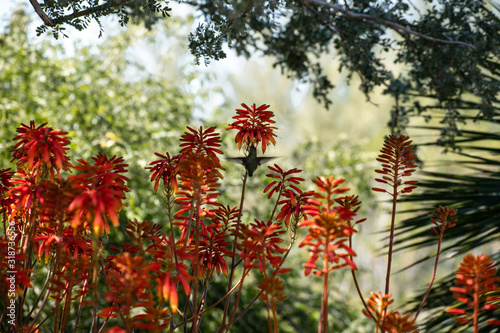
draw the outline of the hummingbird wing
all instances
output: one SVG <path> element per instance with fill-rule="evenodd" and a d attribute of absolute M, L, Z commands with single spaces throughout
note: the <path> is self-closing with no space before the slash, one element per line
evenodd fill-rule
<path fill-rule="evenodd" d="M 244 165 L 245 163 L 245 157 L 227 157 L 224 159 L 232 161 L 239 164 Z"/>
<path fill-rule="evenodd" d="M 262 165 L 263 163 L 267 163 L 269 161 L 278 158 L 276 157 L 259 157 L 258 159 L 257 157 L 258 163 L 258 165 Z"/>

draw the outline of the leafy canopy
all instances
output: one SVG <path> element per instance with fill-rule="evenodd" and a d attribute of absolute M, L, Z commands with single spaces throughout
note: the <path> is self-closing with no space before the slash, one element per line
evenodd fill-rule
<path fill-rule="evenodd" d="M 385 92 L 396 97 L 416 95 L 436 98 L 437 103 L 455 109 L 470 102 L 470 93 L 479 98 L 478 117 L 491 118 L 499 89 L 498 81 L 491 80 L 492 73 L 498 70 L 499 39 L 500 23 L 495 3 L 484 0 L 446 0 L 426 1 L 417 5 L 412 1 L 370 0 L 345 1 L 341 2 L 328 0 L 271 1 L 221 0 L 180 0 L 180 4 L 191 6 L 199 16 L 200 23 L 188 36 L 190 49 L 198 63 L 203 60 L 205 64 L 226 57 L 223 46 L 228 46 L 238 54 L 247 56 L 256 53 L 272 57 L 287 76 L 312 84 L 314 96 L 327 107 L 332 103 L 329 93 L 333 85 L 324 71 L 324 60 L 333 55 L 340 58 L 340 70 L 347 70 L 350 75 L 357 74 L 361 79 L 361 89 L 367 96 L 378 86 L 385 87 Z M 37 29 L 40 34 L 51 27 L 56 34 L 67 25 L 84 30 L 93 19 L 100 24 L 100 18 L 109 15 L 118 16 L 120 24 L 125 25 L 130 18 L 143 22 L 149 28 L 163 16 L 167 17 L 173 12 L 167 0 L 84 0 L 42 1 L 38 3 L 33 0 L 34 9 L 45 23 Z M 390 125 L 397 129 L 405 124 L 408 114 L 421 111 L 418 104 L 394 115 Z M 461 112 L 449 116 L 458 120 Z M 409 70 L 400 74 L 402 67 Z"/>

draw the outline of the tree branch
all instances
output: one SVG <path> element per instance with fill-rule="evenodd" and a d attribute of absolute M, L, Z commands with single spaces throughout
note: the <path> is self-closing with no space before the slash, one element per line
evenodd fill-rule
<path fill-rule="evenodd" d="M 127 2 L 132 1 L 130 0 L 115 0 L 111 2 L 110 2 L 94 7 L 93 7 L 83 10 L 67 15 L 59 17 L 53 20 L 54 24 L 53 25 L 62 23 L 76 18 L 84 16 L 93 14 L 107 8 L 108 9 L 119 6 Z M 35 0 L 29 0 L 32 1 L 37 1 Z"/>
<path fill-rule="evenodd" d="M 45 25 L 52 27 L 56 25 L 55 24 L 48 15 L 44 12 L 39 3 L 35 0 L 29 0 L 35 11 L 39 16 L 41 18 Z"/>
<path fill-rule="evenodd" d="M 430 36 L 411 29 L 401 24 L 384 19 L 365 14 L 356 13 L 352 11 L 343 8 L 338 5 L 330 3 L 325 2 L 320 0 L 303 0 L 300 2 L 305 2 L 309 4 L 331 9 L 337 13 L 340 13 L 347 17 L 355 20 L 376 22 L 386 26 L 394 30 L 402 35 L 408 34 L 437 43 L 448 44 L 460 45 L 465 46 L 471 48 L 475 50 L 475 46 L 471 44 L 459 41 L 441 39 Z"/>

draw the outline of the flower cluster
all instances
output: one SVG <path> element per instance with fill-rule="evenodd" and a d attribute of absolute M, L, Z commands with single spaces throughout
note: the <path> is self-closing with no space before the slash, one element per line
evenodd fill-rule
<path fill-rule="evenodd" d="M 117 214 L 122 206 L 122 201 L 125 196 L 125 192 L 129 191 L 124 182 L 129 179 L 121 174 L 126 172 L 125 168 L 127 164 L 123 163 L 123 158 L 114 156 L 109 158 L 100 152 L 97 157 L 92 158 L 95 163 L 91 164 L 83 159 L 77 160 L 78 164 L 73 168 L 81 172 L 77 175 L 72 175 L 67 178 L 73 181 L 78 190 L 75 194 L 68 208 L 70 213 L 74 214 L 71 224 L 74 228 L 78 227 L 83 221 L 90 223 L 93 227 L 94 233 L 98 235 L 103 231 L 109 234 L 109 226 L 106 221 L 107 216 L 116 227 L 118 224 L 118 218 Z"/>
<path fill-rule="evenodd" d="M 65 326 L 73 302 L 79 302 L 80 310 L 91 288 L 92 266 L 96 268 L 102 243 L 91 234 L 98 236 L 104 231 L 109 233 L 108 219 L 116 225 L 118 224 L 118 213 L 128 187 L 124 184 L 128 179 L 122 175 L 127 170 L 122 158 L 110 158 L 100 153 L 91 164 L 81 158 L 74 167 L 69 161 L 67 153 L 70 140 L 65 132 L 48 127 L 46 123 L 38 126 L 32 121 L 29 126 L 22 124 L 15 139 L 17 143 L 12 151 L 18 169 L 15 174 L 4 169 L 0 170 L 0 188 L 4 221 L 9 220 L 13 226 L 0 241 L 2 252 L 8 238 L 9 251 L 15 251 L 16 273 L 16 284 L 18 294 L 19 310 L 23 308 L 27 289 L 32 287 L 32 275 L 35 270 L 37 261 L 48 272 L 44 288 L 40 290 L 39 299 L 51 299 L 55 301 L 55 331 Z M 79 175 L 71 175 L 64 179 L 62 171 L 74 171 L 80 171 Z M 32 318 L 38 318 L 43 310 L 43 306 L 36 311 L 32 309 Z M 1 274 L 4 278 L 5 263 L 1 262 Z M 1 297 L 6 296 L 3 289 Z"/>
<path fill-rule="evenodd" d="M 437 236 L 439 233 L 443 233 L 446 229 L 454 227 L 457 220 L 456 218 L 452 218 L 457 214 L 457 210 L 449 207 L 444 207 L 440 205 L 433 214 L 434 218 L 431 219 L 432 223 L 437 227 L 431 229 Z"/>
<path fill-rule="evenodd" d="M 341 178 L 335 179 L 333 176 L 328 178 L 319 177 L 313 181 L 320 192 L 315 195 L 316 199 L 309 199 L 309 205 L 306 205 L 305 214 L 313 217 L 299 223 L 300 226 L 308 226 L 309 233 L 300 244 L 299 247 L 309 246 L 310 252 L 309 258 L 304 266 L 306 277 L 314 270 L 314 274 L 321 276 L 326 275 L 333 270 L 348 266 L 352 269 L 357 269 L 356 264 L 352 261 L 351 257 L 356 255 L 354 251 L 346 243 L 350 236 L 356 232 L 354 228 L 350 226 L 348 222 L 352 219 L 355 213 L 348 207 L 334 206 L 335 202 L 334 195 L 341 194 L 349 190 L 347 187 L 338 187 L 345 181 Z M 316 263 L 321 256 L 324 261 L 323 267 L 318 266 Z"/>
<path fill-rule="evenodd" d="M 496 274 L 498 272 L 494 266 L 494 261 L 486 254 L 475 256 L 469 254 L 464 257 L 456 274 L 455 286 L 450 288 L 459 304 L 464 306 L 449 308 L 447 312 L 457 316 L 457 322 L 465 324 L 472 322 L 472 324 L 477 330 L 479 313 L 486 311 L 491 311 L 497 309 L 500 298 L 498 295 L 500 279 Z M 500 325 L 500 321 L 496 320 L 489 320 L 487 324 L 496 325 Z"/>
<path fill-rule="evenodd" d="M 388 185 L 392 188 L 392 192 L 387 191 L 386 189 L 378 188 L 373 188 L 374 191 L 388 193 L 395 198 L 400 194 L 405 193 L 411 193 L 416 187 L 417 181 L 411 180 L 403 181 L 403 177 L 408 177 L 412 175 L 416 167 L 416 157 L 414 149 L 408 137 L 402 135 L 398 136 L 390 135 L 385 141 L 381 153 L 376 160 L 382 163 L 382 169 L 376 170 L 377 173 L 382 175 L 382 178 L 375 179 L 377 182 Z M 405 186 L 401 189 L 399 188 Z"/>
<path fill-rule="evenodd" d="M 388 312 L 388 306 L 394 302 L 391 298 L 391 294 L 382 295 L 380 292 L 376 294 L 372 292 L 370 297 L 367 301 L 367 309 L 363 310 L 363 314 L 368 317 L 373 318 L 377 326 L 377 330 L 381 327 L 382 332 L 395 333 L 413 333 L 417 331 L 414 321 L 415 320 L 410 318 L 410 313 L 403 316 L 398 311 L 392 311 Z"/>
<path fill-rule="evenodd" d="M 275 144 L 276 133 L 275 133 L 276 127 L 272 126 L 275 122 L 275 121 L 271 119 L 274 115 L 272 111 L 269 111 L 269 105 L 264 104 L 258 107 L 254 104 L 250 107 L 245 104 L 241 104 L 242 109 L 236 109 L 237 114 L 232 118 L 237 120 L 225 128 L 228 130 L 233 129 L 239 130 L 235 137 L 235 140 L 239 149 L 244 145 L 247 149 L 250 146 L 256 146 L 261 142 L 262 151 L 265 152 L 267 147 L 270 143 Z"/>
<path fill-rule="evenodd" d="M 67 133 L 59 130 L 54 130 L 45 123 L 36 127 L 35 122 L 31 121 L 29 126 L 23 124 L 17 129 L 18 135 L 13 139 L 18 141 L 12 152 L 13 156 L 12 160 L 17 162 L 18 168 L 25 169 L 28 173 L 36 171 L 40 177 L 42 173 L 49 173 L 53 178 L 55 172 L 60 175 L 59 170 L 68 170 L 71 165 L 66 154 L 70 140 L 66 137 Z"/>

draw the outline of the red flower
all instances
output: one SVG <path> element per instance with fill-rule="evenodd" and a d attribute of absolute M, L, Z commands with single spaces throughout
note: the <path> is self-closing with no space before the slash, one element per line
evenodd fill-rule
<path fill-rule="evenodd" d="M 151 181 L 155 181 L 154 186 L 154 191 L 156 195 L 158 189 L 160 180 L 162 180 L 164 186 L 169 186 L 175 191 L 177 191 L 177 177 L 180 159 L 183 155 L 178 155 L 171 157 L 167 151 L 166 155 L 156 153 L 154 154 L 163 159 L 157 160 L 150 163 L 151 167 L 145 167 L 152 172 L 150 179 Z"/>
<path fill-rule="evenodd" d="M 382 163 L 382 169 L 375 171 L 383 176 L 374 180 L 383 184 L 387 184 L 394 189 L 390 192 L 381 188 L 371 188 L 375 191 L 388 193 L 394 197 L 396 197 L 400 194 L 405 193 L 410 193 L 416 188 L 417 181 L 404 181 L 403 183 L 402 177 L 410 177 L 415 170 L 416 166 L 415 162 L 416 158 L 415 151 L 408 136 L 398 136 L 390 135 L 385 141 L 381 153 L 376 160 Z M 401 186 L 406 186 L 402 189 L 398 190 Z"/>
<path fill-rule="evenodd" d="M 345 181 L 342 178 L 334 179 L 333 176 L 328 178 L 320 177 L 312 181 L 317 185 L 318 190 L 325 193 L 316 193 L 315 196 L 323 201 L 312 199 L 308 199 L 309 205 L 304 205 L 304 215 L 308 215 L 312 217 L 299 223 L 299 226 L 307 226 L 309 229 L 309 233 L 300 244 L 299 247 L 309 246 L 310 250 L 310 254 L 309 258 L 305 264 L 305 276 L 309 275 L 315 269 L 314 275 L 322 276 L 328 276 L 329 272 L 333 270 L 348 266 L 352 269 L 357 269 L 356 264 L 350 259 L 357 254 L 345 243 L 356 231 L 349 223 L 355 215 L 355 211 L 352 211 L 349 206 L 340 206 L 334 207 L 335 200 L 332 195 L 343 193 L 349 189 L 345 187 L 337 187 Z M 316 263 L 321 256 L 324 261 L 323 268 L 319 267 Z"/>
<path fill-rule="evenodd" d="M 276 179 L 266 186 L 264 193 L 270 190 L 268 197 L 269 199 L 275 193 L 281 194 L 285 189 L 290 188 L 297 194 L 302 192 L 296 185 L 305 180 L 301 177 L 291 176 L 294 174 L 299 173 L 303 171 L 295 168 L 285 171 L 280 167 L 276 164 L 273 166 L 268 166 L 269 169 L 274 172 L 266 175 L 268 177 Z"/>
<path fill-rule="evenodd" d="M 278 268 L 282 262 L 282 257 L 275 254 L 286 252 L 286 248 L 279 247 L 279 244 L 284 240 L 278 236 L 285 232 L 278 223 L 266 222 L 255 220 L 255 222 L 250 224 L 250 226 L 244 225 L 240 225 L 239 239 L 241 240 L 237 247 L 241 250 L 240 256 L 244 261 L 244 268 L 259 268 L 260 272 L 264 272 L 267 266 L 267 261 L 273 267 Z"/>
<path fill-rule="evenodd" d="M 33 209 L 36 202 L 36 191 L 38 187 L 35 177 L 32 175 L 27 175 L 24 170 L 19 170 L 17 173 L 15 178 L 13 178 L 12 182 L 15 186 L 8 192 L 12 197 L 13 204 L 14 206 L 11 218 L 13 218 L 15 214 L 20 215 L 26 211 L 30 211 Z"/>
<path fill-rule="evenodd" d="M 135 308 L 151 306 L 153 297 L 151 293 L 152 286 L 151 277 L 152 272 L 158 272 L 160 264 L 156 263 L 147 264 L 143 256 L 133 256 L 129 253 L 125 252 L 113 257 L 107 267 L 107 280 L 108 292 L 103 293 L 104 298 L 109 302 L 116 304 L 109 308 L 105 308 L 100 312 L 99 316 L 104 317 L 116 317 L 120 315 L 127 325 L 136 326 L 141 323 L 136 318 L 130 319 L 131 311 Z"/>
<path fill-rule="evenodd" d="M 76 187 L 81 191 L 74 196 L 67 210 L 74 213 L 72 225 L 75 228 L 82 223 L 82 218 L 86 221 L 92 224 L 95 234 L 99 234 L 103 231 L 109 233 L 109 226 L 105 219 L 106 215 L 116 227 L 118 224 L 117 212 L 122 208 L 122 200 L 125 196 L 125 192 L 129 191 L 125 183 L 128 178 L 120 174 L 126 172 L 125 168 L 127 165 L 123 163 L 123 158 L 117 158 L 114 156 L 110 159 L 103 154 L 99 153 L 97 157 L 93 157 L 94 165 L 93 165 L 82 159 L 78 160 L 79 165 L 73 167 L 77 170 L 81 170 L 81 174 L 74 176 L 72 175 L 67 178 L 76 183 Z"/>
<path fill-rule="evenodd" d="M 278 203 L 282 205 L 280 213 L 277 216 L 277 221 L 281 221 L 284 220 L 287 227 L 290 225 L 290 221 L 293 217 L 293 221 L 295 221 L 294 225 L 300 220 L 307 217 L 305 206 L 309 201 L 310 198 L 314 195 L 314 191 L 302 192 L 297 193 L 291 190 L 286 190 L 282 196 L 286 198 Z"/>
<path fill-rule="evenodd" d="M 206 277 L 210 277 L 210 276 L 214 270 L 220 275 L 222 273 L 227 277 L 228 270 L 227 263 L 224 257 L 230 257 L 232 253 L 227 247 L 231 244 L 226 240 L 227 236 L 224 230 L 220 230 L 215 225 L 210 225 L 211 228 L 206 227 L 202 227 L 201 238 L 199 242 L 198 254 L 199 262 L 198 268 L 200 269 L 199 275 Z M 194 249 L 192 249 L 191 254 L 195 257 Z"/>
<path fill-rule="evenodd" d="M 346 181 L 340 177 L 336 179 L 331 175 L 328 179 L 322 176 L 312 180 L 317 186 L 317 188 L 320 192 L 318 192 L 316 196 L 321 199 L 326 199 L 328 207 L 331 207 L 334 201 L 333 195 L 340 194 L 345 192 L 350 189 L 347 187 L 337 187 L 342 184 Z M 325 192 L 325 194 L 321 193 L 321 192 Z"/>
<path fill-rule="evenodd" d="M 232 118 L 237 120 L 229 125 L 225 130 L 238 129 L 235 139 L 239 149 L 240 149 L 244 143 L 246 147 L 256 146 L 262 141 L 262 151 L 265 152 L 266 148 L 270 143 L 275 144 L 275 139 L 276 135 L 274 131 L 276 127 L 270 125 L 276 123 L 271 119 L 274 115 L 272 111 L 268 111 L 269 105 L 264 104 L 258 107 L 254 103 L 250 108 L 245 104 L 241 104 L 244 109 L 236 109 L 237 115 Z"/>
<path fill-rule="evenodd" d="M 161 283 L 159 287 L 160 292 L 163 296 L 165 300 L 170 302 L 171 311 L 176 314 L 178 307 L 178 293 L 177 286 L 180 282 L 182 286 L 186 295 L 190 294 L 191 290 L 188 281 L 192 279 L 187 270 L 187 266 L 181 262 L 175 262 L 172 257 L 170 260 L 170 269 L 166 271 L 164 275 Z M 176 250 L 176 254 L 180 260 L 187 257 L 186 256 L 185 248 L 180 248 Z"/>
<path fill-rule="evenodd" d="M 204 131 L 201 125 L 198 131 L 190 127 L 187 127 L 190 132 L 185 132 L 180 140 L 182 142 L 180 146 L 183 147 L 181 151 L 182 154 L 186 154 L 189 152 L 198 155 L 202 154 L 212 160 L 217 168 L 223 169 L 218 158 L 216 154 L 223 154 L 223 152 L 219 149 L 221 142 L 219 134 L 215 132 L 215 126 L 211 127 Z"/>
<path fill-rule="evenodd" d="M 440 205 L 433 214 L 434 218 L 431 219 L 432 223 L 436 225 L 437 229 L 433 228 L 432 227 L 432 231 L 437 235 L 439 234 L 437 230 L 443 231 L 447 229 L 455 226 L 457 219 L 451 218 L 456 215 L 457 211 L 458 210 L 447 207 L 444 207 Z"/>
<path fill-rule="evenodd" d="M 68 133 L 58 130 L 54 130 L 50 127 L 47 127 L 45 123 L 35 128 L 35 122 L 31 121 L 29 126 L 23 124 L 17 130 L 18 134 L 13 140 L 20 140 L 15 146 L 13 150 L 13 157 L 12 161 L 17 160 L 18 165 L 25 165 L 28 172 L 36 170 L 42 171 L 44 166 L 48 168 L 53 178 L 55 170 L 59 175 L 59 170 L 68 170 L 70 166 L 69 159 L 66 155 L 67 147 L 70 141 L 65 135 Z"/>

